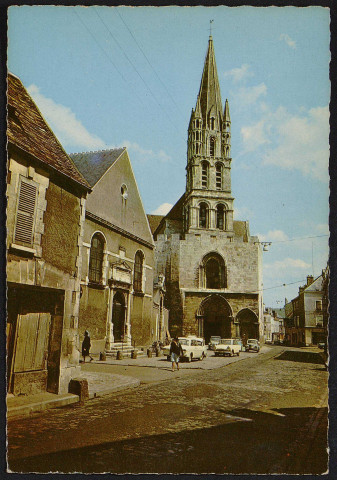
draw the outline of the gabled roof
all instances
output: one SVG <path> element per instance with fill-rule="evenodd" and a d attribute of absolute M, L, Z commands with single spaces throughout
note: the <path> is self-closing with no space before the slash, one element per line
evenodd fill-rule
<path fill-rule="evenodd" d="M 163 215 L 157 215 L 147 214 L 147 216 L 149 224 L 152 234 L 155 232 L 161 221 L 164 217 Z"/>
<path fill-rule="evenodd" d="M 77 153 L 70 154 L 70 156 L 81 173 L 91 186 L 92 187 L 96 184 L 105 173 L 116 161 L 121 155 L 125 151 L 125 147 L 119 148 L 106 150 Z"/>
<path fill-rule="evenodd" d="M 8 79 L 8 124 L 7 133 L 9 143 L 29 154 L 39 161 L 81 185 L 87 189 L 90 189 L 89 185 L 83 177 L 67 154 L 46 122 L 19 78 L 9 72 Z"/>

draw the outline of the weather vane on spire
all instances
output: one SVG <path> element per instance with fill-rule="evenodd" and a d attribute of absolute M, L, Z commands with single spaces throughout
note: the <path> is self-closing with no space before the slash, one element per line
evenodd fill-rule
<path fill-rule="evenodd" d="M 212 24 L 214 21 L 214 19 L 213 19 L 211 20 L 210 21 L 210 36 L 212 36 Z"/>

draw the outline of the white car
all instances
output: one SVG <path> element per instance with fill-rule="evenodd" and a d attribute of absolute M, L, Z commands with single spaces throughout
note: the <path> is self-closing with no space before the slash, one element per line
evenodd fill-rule
<path fill-rule="evenodd" d="M 186 359 L 190 362 L 195 359 L 203 360 L 207 355 L 207 347 L 203 338 L 194 336 L 189 336 L 185 337 L 177 337 L 182 347 L 183 355 L 180 359 Z M 167 356 L 167 360 L 171 360 L 170 353 L 170 346 L 166 346 L 163 351 L 163 354 Z"/>
<path fill-rule="evenodd" d="M 235 339 L 221 339 L 220 344 L 216 345 L 214 353 L 215 353 L 215 356 L 225 355 L 232 356 L 236 354 L 238 357 L 240 354 L 241 348 L 241 344 L 239 340 Z"/>

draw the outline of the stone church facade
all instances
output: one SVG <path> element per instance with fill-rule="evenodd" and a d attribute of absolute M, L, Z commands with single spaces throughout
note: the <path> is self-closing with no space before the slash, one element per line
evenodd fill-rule
<path fill-rule="evenodd" d="M 262 253 L 258 238 L 250 236 L 248 222 L 233 220 L 233 198 L 231 188 L 231 124 L 228 100 L 223 110 L 212 39 L 210 36 L 196 107 L 192 111 L 188 131 L 186 191 L 166 216 L 152 218 L 153 231 L 156 247 L 155 251 L 157 273 L 166 276 L 166 306 L 170 312 L 170 333 L 181 335 L 193 334 L 204 336 L 207 342 L 212 334 L 226 337 L 259 338 L 262 315 Z"/>

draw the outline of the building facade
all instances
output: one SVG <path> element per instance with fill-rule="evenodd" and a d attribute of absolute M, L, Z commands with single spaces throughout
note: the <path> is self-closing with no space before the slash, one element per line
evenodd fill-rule
<path fill-rule="evenodd" d="M 233 220 L 233 198 L 231 188 L 231 123 L 228 101 L 222 106 L 212 38 L 210 36 L 196 107 L 192 111 L 188 132 L 186 178 L 186 191 L 167 215 L 159 219 L 153 231 L 156 247 L 156 273 L 165 275 L 166 285 L 166 305 L 169 310 L 170 331 L 174 334 L 194 334 L 203 336 L 208 340 L 212 334 L 227 337 L 259 338 L 262 321 L 262 254 L 258 238 L 250 236 L 248 222 Z"/>
<path fill-rule="evenodd" d="M 77 348 L 78 316 L 80 293 L 81 253 L 86 194 L 91 189 L 63 149 L 43 118 L 19 79 L 10 73 L 8 80 L 8 164 L 7 187 L 7 384 L 9 394 L 33 394 L 45 391 L 56 393 L 67 393 L 70 379 L 79 372 L 79 353 Z"/>
<path fill-rule="evenodd" d="M 288 313 L 288 321 L 286 321 L 286 334 L 289 344 L 296 346 L 307 346 L 316 345 L 321 342 L 326 342 L 326 331 L 324 322 L 323 301 L 324 292 L 323 287 L 323 273 L 319 277 L 307 276 L 307 282 L 305 286 L 300 287 L 298 296 L 291 301 L 292 311 Z"/>
<path fill-rule="evenodd" d="M 84 245 L 79 323 L 80 335 L 86 330 L 90 332 L 93 351 L 111 351 L 121 345 L 147 345 L 158 339 L 162 316 L 153 300 L 154 270 L 154 242 L 138 190 L 128 153 L 125 148 L 72 154 L 71 158 L 93 189 L 88 196 L 86 204 L 83 247 Z"/>

